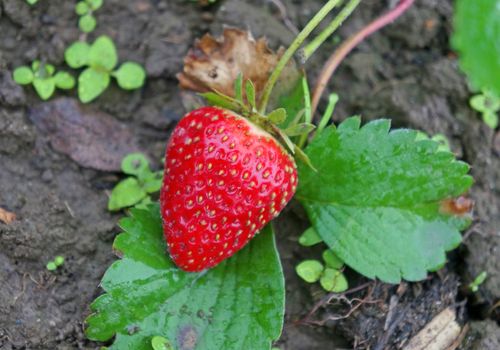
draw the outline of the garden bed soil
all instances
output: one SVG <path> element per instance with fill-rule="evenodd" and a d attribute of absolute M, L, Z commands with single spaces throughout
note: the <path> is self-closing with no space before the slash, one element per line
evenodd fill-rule
<path fill-rule="evenodd" d="M 469 163 L 476 182 L 469 195 L 475 200 L 474 225 L 466 232 L 464 245 L 450 255 L 447 267 L 424 282 L 399 286 L 372 283 L 350 296 L 368 301 L 345 318 L 338 317 L 351 311 L 342 301 L 321 307 L 313 315 L 305 316 L 325 295 L 318 286 L 305 284 L 295 275 L 294 266 L 303 259 L 317 256 L 322 248 L 302 248 L 297 243 L 298 236 L 307 225 L 298 203 L 292 203 L 278 221 L 277 237 L 287 282 L 286 324 L 278 346 L 285 350 L 347 348 L 398 349 L 443 309 L 450 306 L 457 311 L 459 324 L 470 324 L 461 349 L 500 349 L 499 311 L 491 308 L 500 299 L 500 217 L 499 212 L 500 136 L 483 124 L 467 103 L 471 93 L 464 77 L 459 71 L 456 56 L 448 47 L 452 25 L 452 2 L 440 0 L 418 0 L 412 9 L 395 23 L 360 45 L 343 64 L 331 83 L 331 89 L 342 97 L 335 114 L 336 123 L 353 114 L 361 114 L 366 121 L 382 117 L 392 118 L 394 127 L 418 128 L 430 134 L 442 133 L 448 137 L 457 156 Z M 101 293 L 99 282 L 105 270 L 116 259 L 110 247 L 118 230 L 116 223 L 121 215 L 107 212 L 108 195 L 121 174 L 82 167 L 66 155 L 56 151 L 47 134 L 32 122 L 34 114 L 44 106 L 32 89 L 16 86 L 11 77 L 14 68 L 40 57 L 63 68 L 64 49 L 81 35 L 77 28 L 73 1 L 41 0 L 34 8 L 19 0 L 0 0 L 0 189 L 0 207 L 16 214 L 18 219 L 9 225 L 0 223 L 0 349 L 98 349 L 101 344 L 91 342 L 83 335 L 83 321 L 88 314 L 88 304 Z M 113 86 L 91 105 L 91 110 L 104 112 L 125 125 L 158 168 L 169 132 L 186 109 L 174 75 L 182 69 L 182 59 L 195 38 L 208 31 L 218 35 L 224 24 L 250 29 L 256 37 L 266 35 L 274 48 L 289 43 L 293 36 L 293 27 L 302 27 L 324 1 L 283 1 L 284 12 L 274 5 L 280 1 L 258 0 L 247 1 L 221 0 L 213 7 L 203 8 L 188 0 L 107 0 L 97 14 L 98 26 L 94 35 L 107 34 L 115 40 L 121 61 L 134 60 L 146 66 L 148 80 L 140 91 L 126 92 Z M 344 38 L 385 10 L 391 1 L 365 0 L 354 15 L 310 63 L 307 68 L 312 80 L 340 37 Z M 488 278 L 475 295 L 468 292 L 467 285 L 482 271 L 488 271 Z M 57 255 L 65 255 L 66 263 L 55 273 L 47 271 L 44 265 Z M 348 270 L 351 286 L 362 285 L 367 281 Z M 383 330 L 391 309 L 390 335 Z M 396 295 L 399 303 L 390 304 Z M 66 95 L 75 99 L 74 91 Z"/>

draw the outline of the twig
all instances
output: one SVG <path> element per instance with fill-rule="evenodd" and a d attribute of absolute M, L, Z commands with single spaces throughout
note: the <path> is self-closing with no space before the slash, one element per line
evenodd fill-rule
<path fill-rule="evenodd" d="M 370 281 L 348 290 L 342 293 L 330 293 L 326 295 L 320 300 L 316 303 L 306 316 L 301 320 L 296 323 L 306 323 L 311 316 L 321 307 L 331 302 L 331 300 L 336 298 L 339 299 L 346 296 L 346 295 L 354 293 L 362 290 L 377 282 Z"/>
<path fill-rule="evenodd" d="M 400 0 L 396 7 L 380 17 L 376 19 L 349 38 L 333 53 L 325 64 L 320 74 L 314 90 L 312 102 L 312 115 L 314 116 L 319 103 L 319 101 L 332 75 L 346 56 L 360 43 L 369 36 L 395 20 L 405 12 L 414 2 L 414 0 Z"/>
<path fill-rule="evenodd" d="M 293 24 L 289 17 L 288 17 L 286 8 L 282 1 L 278 0 L 267 0 L 271 3 L 277 8 L 280 13 L 280 16 L 284 23 L 287 28 L 296 36 L 299 32 L 298 28 Z"/>

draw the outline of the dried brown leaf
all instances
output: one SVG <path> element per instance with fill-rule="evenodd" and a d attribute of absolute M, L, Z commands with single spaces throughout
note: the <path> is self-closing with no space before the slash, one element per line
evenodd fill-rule
<path fill-rule="evenodd" d="M 282 48 L 275 54 L 267 45 L 265 37 L 255 40 L 249 32 L 233 28 L 225 28 L 221 37 L 215 38 L 208 33 L 195 42 L 195 47 L 189 51 L 184 60 L 184 70 L 177 76 L 182 88 L 199 92 L 218 91 L 224 94 L 234 97 L 234 83 L 239 73 L 243 75 L 244 81 L 251 80 L 255 86 L 258 100 L 267 81 L 283 52 Z M 285 70 L 282 80 L 289 82 L 285 84 L 291 88 L 294 80 L 298 78 L 298 71 L 293 62 Z"/>
<path fill-rule="evenodd" d="M 15 214 L 4 209 L 0 207 L 0 221 L 6 224 L 9 224 L 16 220 L 16 216 Z"/>
<path fill-rule="evenodd" d="M 54 149 L 69 156 L 80 165 L 90 168 L 107 171 L 119 171 L 123 157 L 131 152 L 142 152 L 138 145 L 134 136 L 128 126 L 118 121 L 110 115 L 80 104 L 77 100 L 69 98 L 61 98 L 41 104 L 31 110 L 30 117 L 33 122 L 43 134 L 47 135 Z"/>

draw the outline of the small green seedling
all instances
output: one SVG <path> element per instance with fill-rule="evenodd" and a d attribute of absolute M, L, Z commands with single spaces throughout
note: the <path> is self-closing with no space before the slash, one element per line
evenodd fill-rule
<path fill-rule="evenodd" d="M 476 95 L 471 98 L 469 102 L 471 107 L 482 114 L 482 118 L 485 124 L 494 130 L 498 127 L 499 119 L 497 114 L 500 110 L 500 97 L 495 94 L 490 90 L 486 89 L 483 89 L 481 94 Z"/>
<path fill-rule="evenodd" d="M 59 267 L 63 265 L 65 260 L 63 256 L 56 256 L 53 261 L 48 262 L 46 266 L 46 269 L 49 271 L 54 271 Z"/>
<path fill-rule="evenodd" d="M 167 339 L 163 337 L 159 336 L 154 336 L 151 340 L 151 345 L 153 349 L 154 350 L 174 350 L 174 349 L 170 341 Z"/>
<path fill-rule="evenodd" d="M 54 76 L 55 68 L 52 64 L 46 64 L 37 60 L 32 63 L 31 68 L 27 66 L 22 66 L 15 69 L 13 73 L 13 78 L 15 82 L 21 85 L 25 85 L 32 84 L 38 94 L 42 100 L 47 100 L 52 96 L 56 88 L 67 90 L 73 88 L 75 84 L 75 80 L 71 74 L 63 71 L 57 72 Z"/>
<path fill-rule="evenodd" d="M 329 292 L 339 293 L 348 289 L 348 282 L 341 270 L 345 263 L 330 250 L 325 250 L 322 255 L 325 265 L 323 265 L 319 260 L 305 260 L 296 266 L 296 272 L 303 280 L 309 283 L 319 282 L 323 289 Z"/>
<path fill-rule="evenodd" d="M 305 260 L 296 266 L 296 271 L 299 276 L 305 281 L 309 283 L 313 283 L 318 281 L 321 277 L 324 270 L 324 267 L 322 263 L 316 260 Z"/>
<path fill-rule="evenodd" d="M 145 156 L 139 153 L 133 153 L 126 156 L 122 161 L 121 167 L 124 174 L 132 175 L 118 183 L 112 191 L 108 204 L 108 210 L 114 211 L 139 204 L 139 207 L 144 207 L 151 202 L 149 195 L 159 191 L 162 181 L 162 171 L 152 172 L 149 166 L 149 163 Z"/>
<path fill-rule="evenodd" d="M 125 62 L 116 70 L 118 59 L 116 49 L 112 39 L 106 36 L 101 36 L 96 39 L 92 45 L 81 41 L 73 43 L 65 52 L 65 60 L 70 67 L 75 69 L 87 67 L 79 76 L 78 81 L 78 96 L 83 103 L 87 103 L 98 97 L 109 85 L 111 76 L 115 77 L 119 86 L 126 90 L 131 90 L 140 88 L 144 83 L 146 75 L 143 67 L 137 63 L 131 62 Z"/>
<path fill-rule="evenodd" d="M 415 139 L 417 141 L 427 140 L 431 140 L 436 142 L 438 143 L 438 147 L 437 151 L 442 152 L 451 152 L 449 141 L 446 136 L 440 133 L 436 134 L 435 135 L 431 137 L 425 133 L 421 131 L 417 131 L 417 135 Z"/>
<path fill-rule="evenodd" d="M 487 272 L 486 271 L 482 271 L 474 280 L 474 281 L 469 284 L 469 287 L 471 291 L 475 293 L 476 292 L 478 291 L 480 285 L 486 280 L 487 276 Z"/>
<path fill-rule="evenodd" d="M 34 5 L 39 1 L 37 0 L 26 0 L 26 1 L 28 4 L 33 6 Z"/>
<path fill-rule="evenodd" d="M 81 31 L 85 33 L 89 33 L 93 31 L 97 24 L 96 18 L 94 17 L 93 12 L 99 9 L 103 5 L 103 0 L 82 0 L 77 3 L 75 7 L 75 12 L 80 16 L 78 24 Z"/>
<path fill-rule="evenodd" d="M 311 227 L 304 231 L 304 232 L 299 238 L 299 244 L 307 247 L 315 245 L 322 242 L 321 238 L 313 227 Z"/>

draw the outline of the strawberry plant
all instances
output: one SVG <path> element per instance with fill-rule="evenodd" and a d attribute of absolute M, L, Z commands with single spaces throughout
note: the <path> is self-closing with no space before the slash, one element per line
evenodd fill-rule
<path fill-rule="evenodd" d="M 113 349 L 150 349 L 155 346 L 178 349 L 269 349 L 281 333 L 284 313 L 284 279 L 271 222 L 293 197 L 303 206 L 312 226 L 301 237 L 301 242 L 308 246 L 322 242 L 328 246 L 321 260 L 312 259 L 297 265 L 297 273 L 308 282 L 319 282 L 326 291 L 339 292 L 349 287 L 342 270 L 348 267 L 367 277 L 390 283 L 422 280 L 445 264 L 446 252 L 457 247 L 461 240 L 460 232 L 471 222 L 467 212 L 452 210 L 454 198 L 465 193 L 472 184 L 468 165 L 455 159 L 453 154 L 433 140 L 406 129 L 391 130 L 390 120 L 376 120 L 362 126 L 360 117 L 351 117 L 336 125 L 330 123 L 338 95 L 330 94 L 325 112 L 315 124 L 320 97 L 337 66 L 359 42 L 403 13 L 414 1 L 406 0 L 345 41 L 327 62 L 311 97 L 305 74 L 290 60 L 314 29 L 342 1 L 330 0 L 307 24 L 288 49 L 280 55 L 273 55 L 261 40 L 256 41 L 244 32 L 228 28 L 220 41 L 206 35 L 197 44 L 196 50 L 186 56 L 184 71 L 178 76 L 182 86 L 201 92 L 209 105 L 190 111 L 175 127 L 166 148 L 165 168 L 159 203 L 131 209 L 130 216 L 119 221 L 123 232 L 116 237 L 113 248 L 122 257 L 105 272 L 101 285 L 105 292 L 92 303 L 85 334 L 92 340 L 106 341 L 114 336 Z M 350 0 L 327 28 L 303 48 L 302 59 L 308 59 L 361 1 Z M 205 74 L 214 70 L 214 66 L 225 74 Z M 288 79 L 280 77 L 286 70 Z"/>
<path fill-rule="evenodd" d="M 71 89 L 75 86 L 75 81 L 72 75 L 66 72 L 62 71 L 56 73 L 53 65 L 44 63 L 37 60 L 32 63 L 31 67 L 23 66 L 16 68 L 13 73 L 13 78 L 15 82 L 21 85 L 27 85 L 32 84 L 35 90 L 42 100 L 46 100 L 51 97 L 57 88 L 65 90 Z"/>
<path fill-rule="evenodd" d="M 110 83 L 111 77 L 114 77 L 120 87 L 126 90 L 132 90 L 140 88 L 144 84 L 145 76 L 145 71 L 139 64 L 132 62 L 126 62 L 120 65 L 119 69 L 115 69 L 118 63 L 118 59 L 116 49 L 112 39 L 106 36 L 101 36 L 96 39 L 92 45 L 82 41 L 75 42 L 65 50 L 65 57 L 66 63 L 72 68 L 77 69 L 86 67 L 80 74 L 78 78 L 78 96 L 83 103 L 91 102 L 106 90 Z"/>

